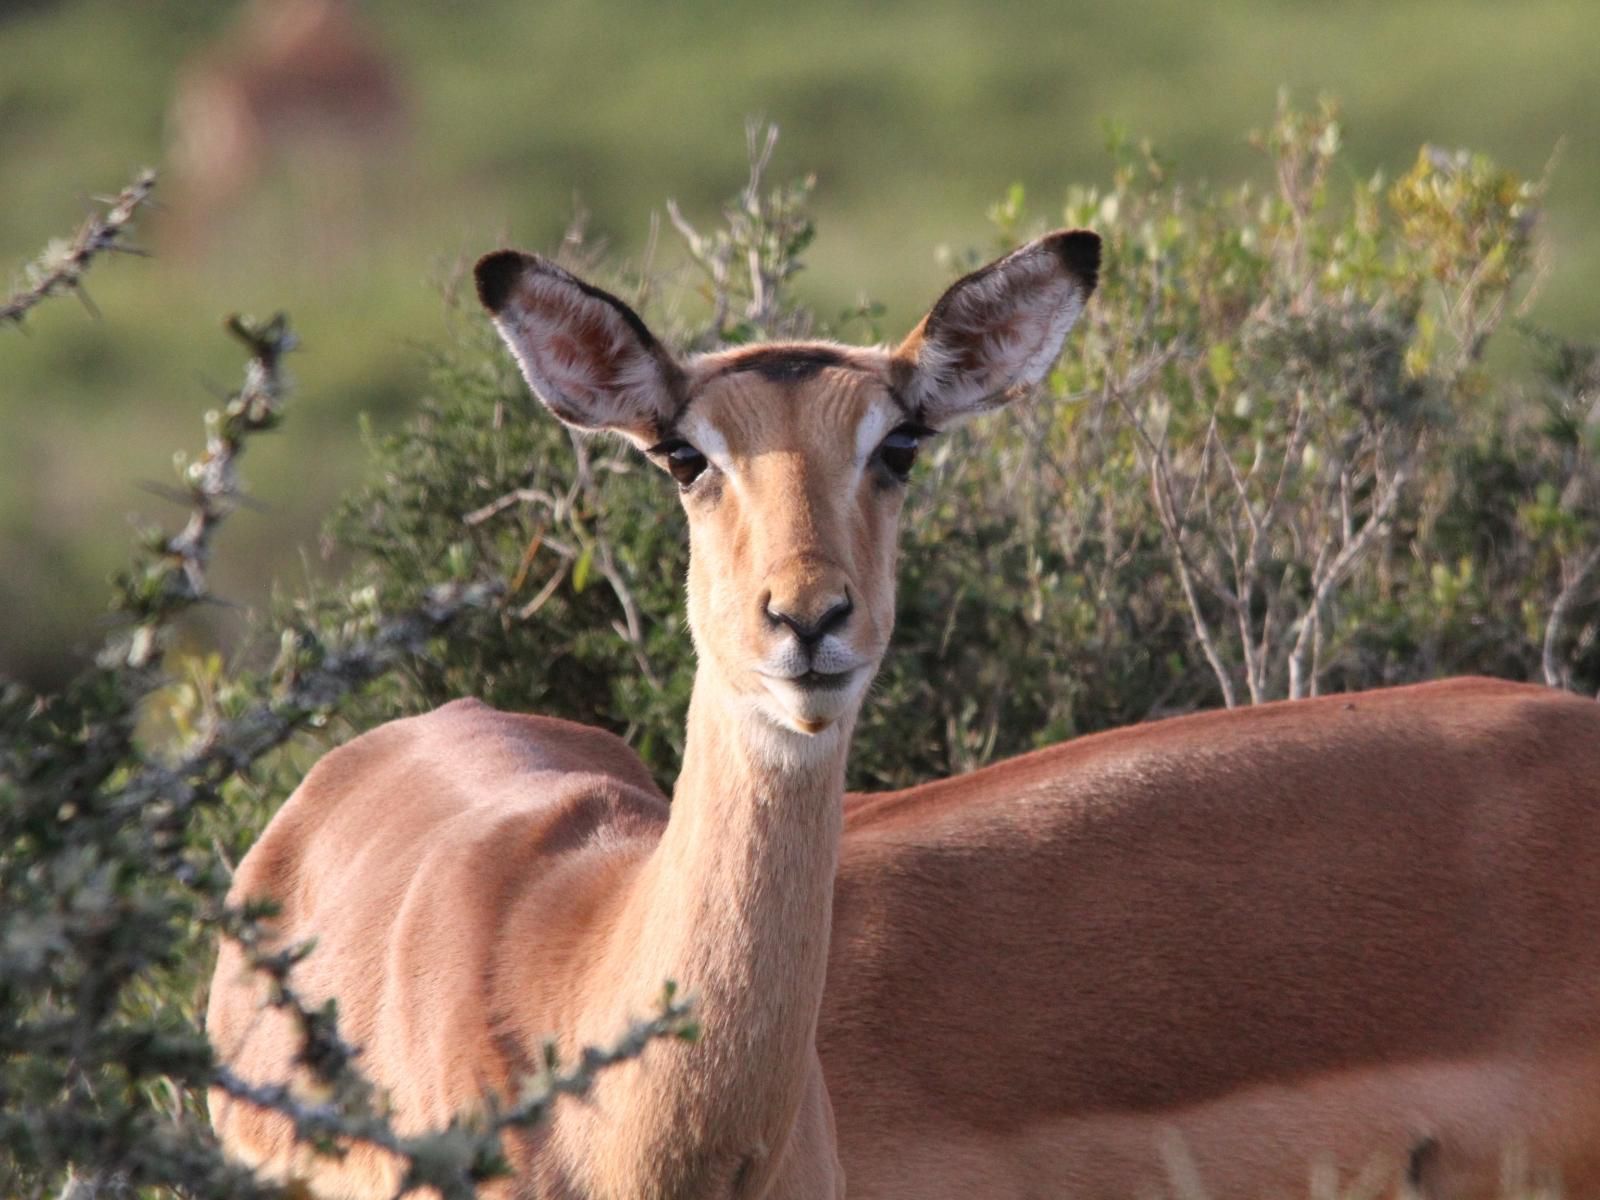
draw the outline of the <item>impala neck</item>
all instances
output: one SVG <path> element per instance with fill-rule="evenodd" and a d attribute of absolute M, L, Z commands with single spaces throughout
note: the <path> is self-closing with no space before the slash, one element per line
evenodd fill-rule
<path fill-rule="evenodd" d="M 842 821 L 841 797 L 851 722 L 810 738 L 775 729 L 702 666 L 691 701 L 686 750 L 665 833 L 638 878 L 628 906 L 633 961 L 627 966 L 635 995 L 656 995 L 666 977 L 676 980 L 692 1000 L 702 1038 L 640 1077 L 658 1121 L 672 1114 L 670 1135 L 681 1143 L 689 1129 L 717 1144 L 702 1148 L 713 1155 L 746 1153 L 745 1146 L 776 1150 L 788 1134 L 815 1062 L 814 1037 L 823 988 Z"/>
<path fill-rule="evenodd" d="M 676 948 L 678 977 L 693 994 L 708 1037 L 731 1036 L 765 1047 L 762 1057 L 809 1048 L 821 997 L 842 821 L 841 803 L 850 728 L 834 728 L 812 737 L 776 729 L 737 697 L 730 696 L 708 668 L 701 668 L 691 702 L 684 762 L 674 793 L 670 821 L 656 855 L 663 913 L 671 927 L 660 935 Z"/>

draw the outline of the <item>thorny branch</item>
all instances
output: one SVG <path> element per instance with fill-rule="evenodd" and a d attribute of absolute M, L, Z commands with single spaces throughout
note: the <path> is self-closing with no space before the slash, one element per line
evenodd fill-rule
<path fill-rule="evenodd" d="M 157 794 L 183 797 L 185 802 L 166 805 L 177 818 L 196 797 L 215 788 L 302 729 L 311 715 L 329 710 L 347 694 L 416 654 L 467 610 L 488 607 L 504 590 L 500 581 L 435 585 L 414 610 L 385 617 L 365 636 L 339 646 L 325 646 L 306 630 L 289 637 L 279 696 L 232 719 L 215 723 L 195 749 L 175 768 L 150 764 L 133 776 L 123 791 L 128 803 L 138 808 Z M 204 455 L 184 470 L 192 504 L 189 517 L 180 533 L 164 538 L 144 569 L 124 582 L 124 607 L 141 621 L 107 656 L 141 669 L 156 663 L 168 626 L 179 613 L 210 598 L 205 574 L 215 533 L 242 497 L 237 466 L 249 437 L 277 426 L 287 385 L 281 369 L 281 357 L 295 348 L 296 340 L 282 314 L 261 326 L 235 315 L 227 328 L 252 350 L 243 385 L 220 410 L 207 413 L 207 446 Z"/>
<path fill-rule="evenodd" d="M 215 721 L 181 761 L 172 765 L 145 759 L 117 790 L 114 806 L 177 847 L 188 815 L 197 804 L 214 801 L 224 783 L 305 728 L 314 716 L 334 708 L 347 694 L 423 651 L 429 639 L 442 632 L 469 609 L 489 607 L 504 589 L 499 580 L 472 584 L 448 583 L 430 588 L 417 608 L 380 619 L 366 635 L 342 644 L 326 645 L 308 631 L 286 634 L 277 694 L 232 718 Z M 213 537 L 241 498 L 237 465 L 250 437 L 274 428 L 281 420 L 281 404 L 287 389 L 280 361 L 297 343 L 282 313 L 261 326 L 235 315 L 227 328 L 252 350 L 243 384 L 220 411 L 208 412 L 206 453 L 184 470 L 192 509 L 181 532 L 159 538 L 140 568 L 122 580 L 121 607 L 139 620 L 132 632 L 115 639 L 101 656 L 109 664 L 124 663 L 152 679 L 171 624 L 182 612 L 210 598 L 206 574 Z"/>
<path fill-rule="evenodd" d="M 106 252 L 140 253 L 123 240 L 139 207 L 145 203 L 155 186 L 156 173 L 146 168 L 115 197 L 106 201 L 110 206 L 104 215 L 90 215 L 70 240 L 51 242 L 39 257 L 24 269 L 26 283 L 0 305 L 0 325 L 9 322 L 20 326 L 30 310 L 57 292 L 75 290 L 88 303 L 81 281 L 95 257 Z"/>
<path fill-rule="evenodd" d="M 306 631 L 293 638 L 290 651 L 314 661 L 290 667 L 281 693 L 234 718 L 213 723 L 197 746 L 176 766 L 146 763 L 123 788 L 118 803 L 143 815 L 147 823 L 160 820 L 177 830 L 195 804 L 210 802 L 227 779 L 245 772 L 262 757 L 304 730 L 318 714 L 333 710 L 347 694 L 422 653 L 430 639 L 442 633 L 466 611 L 489 608 L 504 588 L 497 582 L 435 585 L 416 609 L 384 618 L 369 635 L 341 646 L 326 647 Z"/>
<path fill-rule="evenodd" d="M 508 1130 L 533 1126 L 545 1120 L 558 1097 L 587 1095 L 602 1070 L 639 1057 L 652 1042 L 660 1040 L 696 1040 L 699 1031 L 691 1016 L 691 1003 L 677 996 L 676 986 L 670 980 L 664 987 L 655 1016 L 634 1021 L 611 1046 L 584 1046 L 575 1065 L 563 1071 L 554 1043 L 546 1043 L 541 1071 L 525 1080 L 516 1100 L 504 1108 L 490 1095 L 485 1118 L 455 1120 L 445 1129 L 407 1138 L 395 1133 L 389 1121 L 372 1107 L 369 1086 L 352 1114 L 345 1105 L 305 1100 L 287 1083 L 251 1084 L 227 1067 L 219 1067 L 212 1078 L 215 1086 L 233 1098 L 282 1114 L 293 1123 L 297 1139 L 310 1145 L 337 1147 L 355 1140 L 380 1148 L 400 1161 L 396 1198 L 424 1188 L 433 1188 L 443 1200 L 478 1200 L 480 1185 L 507 1172 L 499 1137 Z M 307 1010 L 287 986 L 287 967 L 275 978 L 274 1006 L 288 1009 L 299 1020 Z M 321 1082 L 342 1086 L 354 1071 L 345 1063 L 333 1072 L 313 1071 Z M 291 965 L 303 954 L 281 954 L 274 957 Z"/>
<path fill-rule="evenodd" d="M 231 719 L 216 722 L 176 766 L 145 762 L 120 789 L 119 804 L 145 821 L 178 830 L 195 804 L 212 799 L 223 783 L 302 730 L 313 715 L 329 710 L 356 688 L 421 652 L 429 641 L 469 609 L 488 607 L 504 590 L 499 581 L 470 584 L 451 583 L 434 586 L 415 609 L 383 618 L 366 636 L 328 647 L 306 631 L 286 636 L 290 661 L 284 665 L 278 695 Z M 287 388 L 280 361 L 297 343 L 282 313 L 261 326 L 236 316 L 229 319 L 227 328 L 252 350 L 243 385 L 219 411 L 208 412 L 206 453 L 184 470 L 192 509 L 181 532 L 161 538 L 142 568 L 123 580 L 122 607 L 139 619 L 133 631 L 115 640 L 101 658 L 147 671 L 159 660 L 167 631 L 178 614 L 210 598 L 206 574 L 213 538 L 242 496 L 237 466 L 249 438 L 277 426 Z"/>
<path fill-rule="evenodd" d="M 73 822 L 75 845 L 94 847 L 89 855 L 44 860 L 62 875 L 62 896 L 41 895 L 0 856 L 0 882 L 7 890 L 7 935 L 0 950 L 10 987 L 75 997 L 34 1020 L 1 1022 L 7 1049 L 59 1045 L 58 1057 L 75 1065 L 27 1119 L 56 1145 L 75 1146 L 66 1194 L 128 1194 L 140 1181 L 173 1179 L 173 1147 L 156 1141 L 135 1157 L 124 1150 L 107 1159 L 92 1145 L 102 1101 L 175 1062 L 177 1077 L 200 1084 L 211 1078 L 209 1052 L 198 1029 L 169 1041 L 135 1019 L 115 1016 L 120 998 L 145 972 L 184 948 L 172 912 L 191 912 L 200 928 L 219 927 L 238 933 L 262 914 L 227 915 L 218 898 L 225 881 L 192 842 L 195 815 L 222 802 L 225 784 L 254 770 L 269 752 L 313 724 L 361 685 L 422 653 L 430 641 L 470 608 L 489 608 L 502 589 L 498 581 L 435 586 L 413 610 L 377 617 L 361 636 L 326 640 L 309 628 L 288 632 L 271 689 L 262 686 L 244 712 L 217 721 L 175 762 L 145 750 L 134 735 L 139 709 L 163 682 L 162 651 L 175 620 L 210 599 L 206 570 L 216 531 L 241 499 L 237 465 L 249 438 L 276 425 L 285 388 L 280 359 L 294 344 L 282 317 L 260 326 L 235 318 L 229 328 L 251 349 L 245 382 L 220 410 L 207 415 L 207 450 L 184 474 L 189 517 L 178 534 L 153 533 L 119 584 L 118 606 L 134 623 L 107 642 L 100 665 L 75 692 L 29 711 L 13 703 L 5 712 L 42 731 L 62 712 L 60 731 L 0 744 L 0 775 L 17 785 L 3 814 L 7 843 Z M 337 1036 L 332 1009 L 312 1011 L 286 986 L 276 992 L 279 1005 L 293 1010 L 305 1040 L 301 1059 L 333 1072 L 349 1067 L 347 1097 L 371 1091 L 350 1066 L 354 1051 Z M 198 1159 L 181 1167 L 195 1178 L 226 1180 L 222 1194 L 265 1195 L 196 1143 Z M 137 863 L 127 894 L 103 895 L 102 876 Z M 151 936 L 150 944 L 108 952 L 108 927 L 126 939 L 136 930 Z M 295 956 L 257 956 L 259 968 L 284 978 Z M 63 928 L 58 918 L 65 895 L 85 915 Z M 29 942 L 46 932 L 56 941 L 49 955 L 31 954 Z"/>
<path fill-rule="evenodd" d="M 122 653 L 128 665 L 138 669 L 154 663 L 162 648 L 162 633 L 177 613 L 207 598 L 206 569 L 215 532 L 242 498 L 236 466 L 249 437 L 275 428 L 281 420 L 281 403 L 285 389 L 280 360 L 298 344 L 284 314 L 279 314 L 260 326 L 240 316 L 229 317 L 226 328 L 251 350 L 243 385 L 229 397 L 223 408 L 206 414 L 207 442 L 204 454 L 183 471 L 191 508 L 188 520 L 180 533 L 164 538 L 143 571 L 122 581 L 123 607 L 141 620 Z"/>

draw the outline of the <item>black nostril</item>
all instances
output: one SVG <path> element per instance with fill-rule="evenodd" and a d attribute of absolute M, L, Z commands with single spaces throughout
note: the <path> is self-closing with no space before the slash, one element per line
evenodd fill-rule
<path fill-rule="evenodd" d="M 765 613 L 769 622 L 774 626 L 787 626 L 802 643 L 813 640 L 818 635 L 815 629 L 784 612 L 770 607 L 765 607 Z"/>
<path fill-rule="evenodd" d="M 769 599 L 763 602 L 763 609 L 767 618 L 774 626 L 781 625 L 787 626 L 803 644 L 813 644 L 826 634 L 834 631 L 844 624 L 853 610 L 853 604 L 848 595 L 832 606 L 816 622 L 806 622 L 780 610 L 772 609 Z"/>
<path fill-rule="evenodd" d="M 820 636 L 836 630 L 846 622 L 853 610 L 853 604 L 847 593 L 844 598 L 823 614 L 816 627 L 816 634 Z"/>

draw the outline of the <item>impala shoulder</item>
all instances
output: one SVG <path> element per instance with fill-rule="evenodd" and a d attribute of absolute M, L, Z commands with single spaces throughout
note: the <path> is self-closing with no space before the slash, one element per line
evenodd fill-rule
<path fill-rule="evenodd" d="M 492 770 L 539 770 L 568 774 L 601 776 L 657 796 L 661 795 L 646 767 L 626 741 L 605 730 L 558 718 L 498 710 L 472 697 L 453 701 L 424 715 L 391 724 L 416 726 L 414 731 L 426 739 L 430 753 L 452 755 L 463 767 Z"/>
<path fill-rule="evenodd" d="M 623 740 L 603 731 L 560 720 L 499 711 L 474 699 L 455 701 L 427 713 L 383 723 L 328 751 L 316 762 L 243 861 L 235 879 L 235 892 L 282 894 L 297 877 L 344 860 L 357 849 L 387 840 L 402 848 L 408 837 L 432 839 L 449 825 L 452 837 L 466 836 L 467 826 L 499 819 L 567 824 L 562 814 L 572 808 L 594 820 L 611 813 L 627 826 L 666 813 L 666 802 L 644 765 Z"/>

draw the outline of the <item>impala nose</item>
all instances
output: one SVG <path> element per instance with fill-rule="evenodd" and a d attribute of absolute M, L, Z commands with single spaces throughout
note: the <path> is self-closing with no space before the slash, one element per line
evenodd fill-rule
<path fill-rule="evenodd" d="M 823 596 L 818 602 L 806 603 L 798 598 L 792 601 L 780 602 L 769 593 L 763 600 L 763 609 L 768 622 L 774 627 L 787 626 L 801 643 L 808 647 L 814 646 L 823 636 L 837 631 L 844 626 L 853 610 L 853 604 L 847 592 L 842 595 Z"/>

